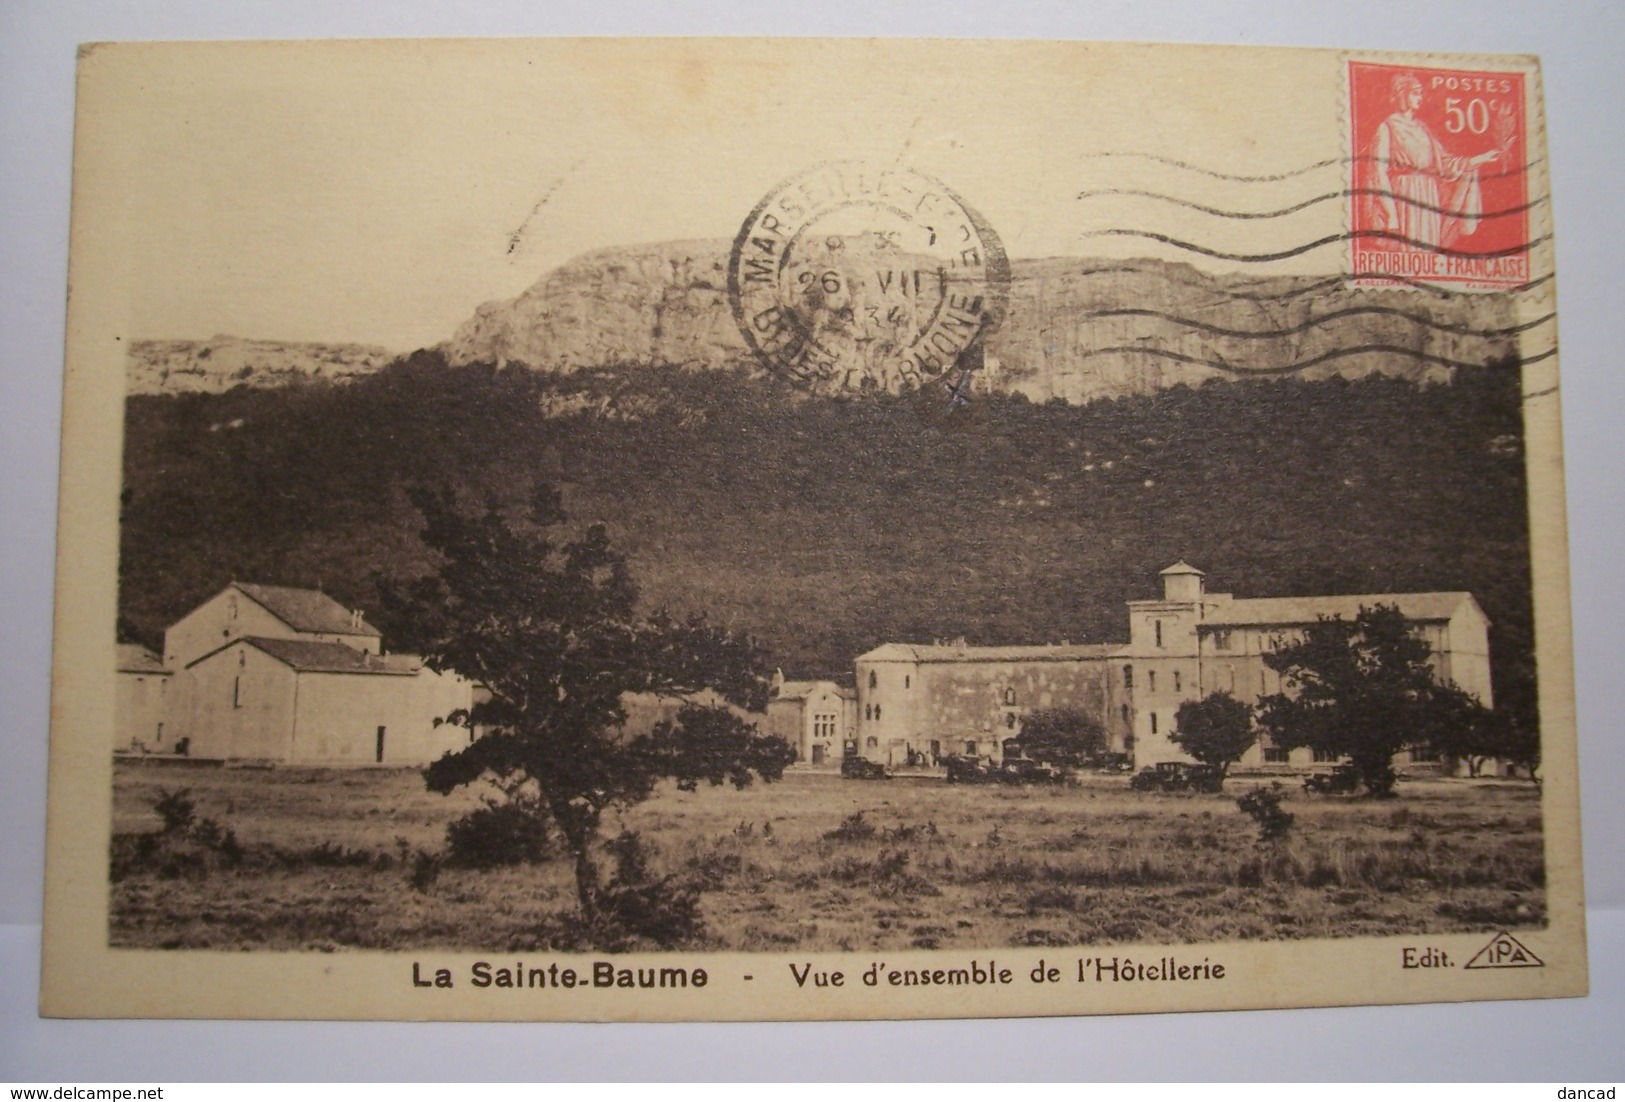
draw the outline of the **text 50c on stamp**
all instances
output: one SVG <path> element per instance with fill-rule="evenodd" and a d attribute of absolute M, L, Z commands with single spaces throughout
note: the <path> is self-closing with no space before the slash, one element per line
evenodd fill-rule
<path fill-rule="evenodd" d="M 1529 201 L 1525 77 L 1521 72 L 1423 68 L 1352 61 L 1348 63 L 1352 274 L 1363 284 L 1379 285 L 1410 281 L 1492 290 L 1520 285 L 1530 279 Z"/>

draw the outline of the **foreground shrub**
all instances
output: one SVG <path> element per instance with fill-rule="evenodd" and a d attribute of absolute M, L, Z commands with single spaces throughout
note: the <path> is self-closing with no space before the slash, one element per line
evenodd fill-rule
<path fill-rule="evenodd" d="M 601 900 L 608 942 L 620 942 L 617 931 L 632 938 L 646 939 L 665 949 L 693 941 L 704 934 L 704 923 L 700 911 L 698 886 L 675 875 L 656 879 L 651 876 L 647 851 L 640 835 L 633 831 L 624 831 L 607 846 L 617 865 Z"/>
<path fill-rule="evenodd" d="M 541 863 L 552 857 L 555 851 L 548 818 L 535 799 L 510 798 L 507 802 L 493 802 L 469 812 L 448 825 L 446 863 L 455 867 L 486 869 L 512 865 Z"/>
<path fill-rule="evenodd" d="M 824 838 L 829 840 L 850 843 L 862 842 L 875 838 L 878 829 L 865 819 L 865 812 L 860 810 L 845 817 L 839 826 L 825 833 Z"/>
<path fill-rule="evenodd" d="M 116 834 L 112 839 L 110 877 L 115 883 L 137 873 L 153 873 L 166 878 L 205 875 L 219 869 L 237 866 L 245 854 L 232 831 L 211 818 L 198 818 L 196 805 L 186 788 L 174 792 L 162 791 L 152 806 L 164 824 L 158 832 Z"/>
<path fill-rule="evenodd" d="M 1274 782 L 1267 788 L 1257 788 L 1236 800 L 1238 808 L 1253 819 L 1259 828 L 1259 841 L 1264 842 L 1278 842 L 1287 838 L 1295 817 L 1280 806 L 1287 797 L 1286 789 L 1278 782 Z"/>

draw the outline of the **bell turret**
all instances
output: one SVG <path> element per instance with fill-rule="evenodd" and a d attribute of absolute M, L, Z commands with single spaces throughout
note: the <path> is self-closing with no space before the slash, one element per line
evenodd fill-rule
<path fill-rule="evenodd" d="M 1164 601 L 1193 604 L 1201 600 L 1204 590 L 1204 573 L 1182 560 L 1160 572 L 1165 586 Z"/>

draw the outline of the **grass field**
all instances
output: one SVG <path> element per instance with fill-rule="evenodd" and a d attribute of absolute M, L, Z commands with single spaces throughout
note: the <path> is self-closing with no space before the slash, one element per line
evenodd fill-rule
<path fill-rule="evenodd" d="M 701 886 L 705 931 L 693 948 L 750 950 L 829 950 L 1210 941 L 1484 930 L 1541 926 L 1546 918 L 1539 791 L 1527 783 L 1408 782 L 1391 801 L 1293 795 L 1286 806 L 1297 818 L 1285 842 L 1264 844 L 1234 799 L 1258 781 L 1232 778 L 1223 796 L 1131 793 L 1122 778 L 1092 778 L 1066 789 L 949 786 L 938 780 L 846 781 L 832 775 L 793 773 L 776 785 L 682 793 L 670 786 L 605 828 L 637 830 L 651 850 L 656 873 L 678 873 Z M 439 853 L 448 823 L 479 803 L 477 793 L 438 797 L 409 769 L 232 769 L 176 762 L 120 762 L 115 768 L 115 851 L 162 827 L 153 803 L 166 791 L 188 788 L 198 814 L 232 832 L 244 855 L 234 867 L 122 864 L 113 882 L 109 939 L 119 947 L 568 949 L 574 885 L 565 861 L 489 871 L 447 868 L 425 877 L 418 852 Z"/>

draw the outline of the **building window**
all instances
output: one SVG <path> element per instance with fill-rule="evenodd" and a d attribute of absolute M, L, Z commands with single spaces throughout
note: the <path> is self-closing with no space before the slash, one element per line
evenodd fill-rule
<path fill-rule="evenodd" d="M 876 737 L 871 736 L 867 738 L 866 745 L 868 749 L 876 749 L 878 746 L 878 741 Z"/>
<path fill-rule="evenodd" d="M 872 705 L 865 705 L 865 713 L 864 717 L 866 721 L 872 719 Z"/>
<path fill-rule="evenodd" d="M 242 695 L 241 676 L 234 677 L 233 698 L 233 708 L 239 708 L 242 706 Z"/>
<path fill-rule="evenodd" d="M 1318 748 L 1313 751 L 1313 761 L 1316 763 L 1334 763 L 1340 760 L 1340 756 L 1334 752 Z"/>
<path fill-rule="evenodd" d="M 1013 713 L 1007 713 L 1006 718 L 1006 725 L 1008 729 L 1014 729 L 1016 725 L 1017 719 L 1016 715 Z"/>
<path fill-rule="evenodd" d="M 972 740 L 967 740 L 965 743 L 965 753 L 969 755 L 975 755 L 977 752 L 977 743 Z"/>
<path fill-rule="evenodd" d="M 1229 630 L 1218 630 L 1213 633 L 1213 644 L 1215 650 L 1220 650 L 1227 651 L 1231 649 L 1231 634 Z"/>
<path fill-rule="evenodd" d="M 1410 759 L 1413 763 L 1438 763 L 1442 759 L 1438 750 L 1424 744 L 1411 746 L 1409 753 Z"/>
<path fill-rule="evenodd" d="M 1285 747 L 1273 745 L 1266 745 L 1263 751 L 1263 762 L 1273 764 L 1286 764 L 1290 762 L 1289 750 Z"/>
<path fill-rule="evenodd" d="M 1125 665 L 1123 668 L 1123 682 L 1125 689 L 1133 689 L 1133 669 L 1131 665 Z"/>
<path fill-rule="evenodd" d="M 1152 712 L 1150 715 L 1150 730 L 1152 734 L 1158 733 L 1158 718 L 1156 713 Z"/>
<path fill-rule="evenodd" d="M 1014 688 L 1007 688 L 1004 692 L 1004 703 L 1008 706 L 1013 706 L 1016 702 L 1016 694 Z"/>
<path fill-rule="evenodd" d="M 1182 680 L 1180 671 L 1177 670 L 1173 672 L 1173 688 L 1175 692 L 1180 692 L 1182 688 Z"/>
<path fill-rule="evenodd" d="M 1163 638 L 1162 621 L 1156 620 L 1154 624 L 1155 646 L 1159 648 L 1163 648 Z"/>
<path fill-rule="evenodd" d="M 881 706 L 877 703 L 874 707 L 874 719 L 878 722 L 881 718 Z"/>
<path fill-rule="evenodd" d="M 1147 672 L 1146 679 L 1148 692 L 1156 692 L 1156 681 L 1155 670 L 1151 670 Z"/>
<path fill-rule="evenodd" d="M 911 678 L 909 675 L 905 675 L 905 691 L 911 687 Z"/>
<path fill-rule="evenodd" d="M 868 679 L 868 687 L 874 690 L 877 686 L 877 676 L 875 671 L 871 670 Z"/>
<path fill-rule="evenodd" d="M 1126 725 L 1130 722 L 1130 710 L 1128 704 L 1122 704 L 1120 710 L 1122 722 Z"/>

